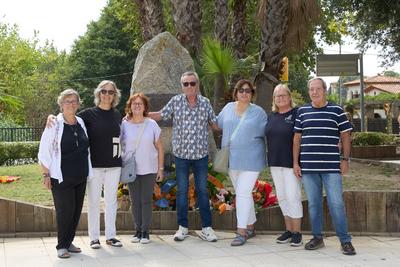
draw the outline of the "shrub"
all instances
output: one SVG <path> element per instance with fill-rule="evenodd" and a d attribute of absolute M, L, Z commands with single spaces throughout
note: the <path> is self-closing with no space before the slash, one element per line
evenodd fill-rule
<path fill-rule="evenodd" d="M 358 146 L 379 145 L 393 145 L 400 144 L 400 139 L 398 136 L 391 134 L 387 134 L 379 132 L 354 132 L 353 137 L 352 143 L 354 146 Z"/>
<path fill-rule="evenodd" d="M 30 159 L 36 160 L 37 158 L 38 151 L 39 147 L 39 142 L 0 142 L 0 166 L 5 164 L 11 161 L 12 162 L 17 160 Z"/>

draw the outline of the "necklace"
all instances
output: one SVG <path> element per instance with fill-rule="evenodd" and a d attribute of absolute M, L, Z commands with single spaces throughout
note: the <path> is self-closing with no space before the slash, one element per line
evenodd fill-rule
<path fill-rule="evenodd" d="M 78 136 L 78 131 L 77 124 L 71 125 L 72 124 L 68 124 L 73 133 L 75 137 L 75 142 L 77 147 L 79 147 Z"/>

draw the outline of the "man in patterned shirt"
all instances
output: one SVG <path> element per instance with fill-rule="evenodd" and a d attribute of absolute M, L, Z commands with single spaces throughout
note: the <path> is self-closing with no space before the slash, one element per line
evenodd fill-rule
<path fill-rule="evenodd" d="M 178 190 L 176 202 L 177 210 L 177 217 L 179 228 L 174 236 L 174 241 L 183 241 L 188 235 L 188 198 L 189 176 L 189 169 L 191 168 L 194 174 L 197 202 L 199 206 L 202 225 L 202 230 L 199 236 L 204 240 L 211 242 L 217 241 L 217 238 L 211 226 L 212 222 L 207 188 L 208 170 L 208 127 L 211 126 L 216 129 L 216 117 L 209 100 L 205 97 L 201 96 L 199 92 L 199 79 L 197 73 L 193 72 L 185 72 L 181 77 L 181 82 L 183 93 L 175 96 L 158 112 L 150 112 L 149 116 L 156 120 L 173 118 L 173 124 L 172 146 L 175 159 L 177 187 Z"/>
<path fill-rule="evenodd" d="M 340 240 L 343 254 L 348 255 L 355 255 L 356 253 L 351 241 L 351 237 L 348 233 L 347 226 L 347 221 L 342 193 L 343 193 L 341 174 L 347 173 L 349 168 L 350 142 L 350 134 L 352 127 L 347 118 L 342 108 L 335 104 L 328 103 L 326 99 L 327 87 L 325 81 L 320 78 L 315 78 L 308 81 L 309 95 L 312 102 L 298 109 L 297 116 L 294 128 L 295 133 L 293 143 L 293 166 L 294 172 L 297 177 L 302 179 L 307 196 L 313 237 L 304 247 L 308 250 L 315 250 L 324 246 L 322 231 L 323 225 L 323 206 L 322 197 L 323 187 L 325 187 L 329 209 L 336 233 Z M 343 157 L 340 159 L 339 142 L 341 139 Z"/>

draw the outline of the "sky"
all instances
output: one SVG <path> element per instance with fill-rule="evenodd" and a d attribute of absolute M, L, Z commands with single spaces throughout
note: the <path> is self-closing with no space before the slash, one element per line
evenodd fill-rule
<path fill-rule="evenodd" d="M 55 46 L 60 50 L 70 50 L 74 40 L 85 33 L 87 24 L 91 21 L 99 18 L 102 8 L 107 5 L 107 0 L 0 0 L 0 21 L 12 24 L 18 24 L 20 31 L 20 35 L 24 38 L 33 38 L 35 30 L 39 32 L 39 39 L 44 42 L 46 40 L 52 40 Z M 400 62 L 392 67 L 386 68 L 380 66 L 379 49 L 369 49 L 364 56 L 364 75 L 371 76 L 381 73 L 386 69 L 393 70 L 400 73 Z M 344 44 L 341 49 L 343 54 L 354 53 L 360 52 L 356 48 L 356 43 L 350 39 L 346 39 Z M 324 47 L 326 54 L 339 54 L 339 45 Z M 328 83 L 337 81 L 338 77 L 323 77 Z"/>

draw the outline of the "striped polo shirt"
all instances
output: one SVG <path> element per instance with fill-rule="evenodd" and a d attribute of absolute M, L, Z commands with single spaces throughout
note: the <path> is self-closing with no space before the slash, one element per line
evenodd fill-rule
<path fill-rule="evenodd" d="M 293 132 L 297 133 L 301 133 L 300 164 L 302 173 L 340 173 L 340 156 L 339 147 L 340 133 L 353 130 L 352 126 L 349 122 L 342 108 L 335 104 L 329 103 L 325 106 L 320 108 L 316 108 L 309 104 L 299 108 Z"/>

